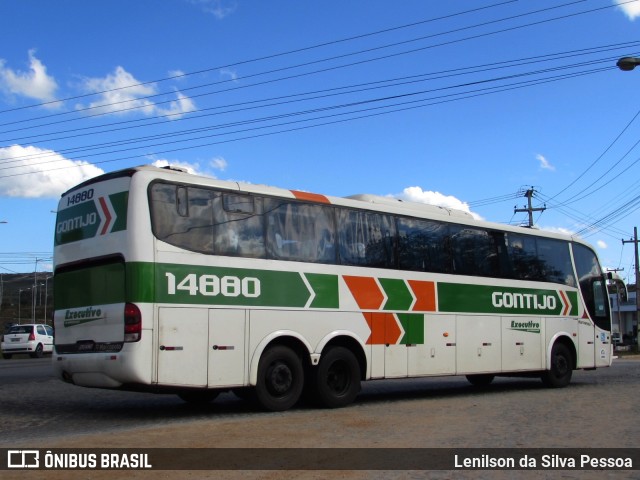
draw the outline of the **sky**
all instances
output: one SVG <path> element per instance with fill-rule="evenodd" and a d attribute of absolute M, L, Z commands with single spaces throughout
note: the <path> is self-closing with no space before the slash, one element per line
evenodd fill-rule
<path fill-rule="evenodd" d="M 0 273 L 51 271 L 56 204 L 64 190 L 98 174 L 144 164 L 177 165 L 211 177 L 339 196 L 368 193 L 459 208 L 485 220 L 516 225 L 527 224 L 524 193 L 533 189 L 534 219 L 536 228 L 577 234 L 595 246 L 604 267 L 625 269 L 618 274 L 633 283 L 633 244 L 623 244 L 640 223 L 640 70 L 625 72 L 615 67 L 618 57 L 640 56 L 640 1 L 610 0 L 401 0 L 304 1 L 210 0 L 112 0 L 108 2 L 16 0 L 0 2 L 0 181 Z"/>

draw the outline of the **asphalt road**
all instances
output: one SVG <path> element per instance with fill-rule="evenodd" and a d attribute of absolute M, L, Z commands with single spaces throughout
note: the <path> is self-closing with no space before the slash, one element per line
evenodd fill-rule
<path fill-rule="evenodd" d="M 366 382 L 354 405 L 342 409 L 324 410 L 302 405 L 286 412 L 266 413 L 230 393 L 221 395 L 214 403 L 200 408 L 184 403 L 175 396 L 88 389 L 72 386 L 53 378 L 49 359 L 14 359 L 0 362 L 0 448 L 37 447 L 44 448 L 71 447 L 201 447 L 308 448 L 312 447 L 461 448 L 635 448 L 640 445 L 640 358 L 617 359 L 612 367 L 587 372 L 576 371 L 571 385 L 563 389 L 546 389 L 538 379 L 498 378 L 488 389 L 480 390 L 469 385 L 463 376 Z M 525 478 L 640 478 L 638 470 L 632 472 L 557 472 L 562 476 L 530 476 Z M 461 477 L 442 476 L 438 478 L 490 478 L 476 474 Z M 491 478 L 515 478 L 498 471 Z M 327 478 L 320 474 L 304 478 Z M 398 474 L 393 478 L 414 478 Z"/>

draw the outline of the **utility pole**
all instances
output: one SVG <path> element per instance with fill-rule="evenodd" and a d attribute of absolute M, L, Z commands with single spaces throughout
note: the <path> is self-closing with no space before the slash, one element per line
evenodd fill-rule
<path fill-rule="evenodd" d="M 634 238 L 629 240 L 622 240 L 623 245 L 627 243 L 634 243 L 635 265 L 635 272 L 636 276 L 635 281 L 636 310 L 636 335 L 638 339 L 638 348 L 640 351 L 640 338 L 637 333 L 640 333 L 640 284 L 639 286 L 640 272 L 639 258 L 638 247 L 638 234 L 637 227 L 634 227 Z"/>
<path fill-rule="evenodd" d="M 534 208 L 532 205 L 532 198 L 535 191 L 533 186 L 530 189 L 526 190 L 524 197 L 528 198 L 528 206 L 522 209 L 518 209 L 514 207 L 514 213 L 528 212 L 529 223 L 527 227 L 531 228 L 534 226 L 533 217 L 533 212 L 538 211 L 542 211 L 546 210 L 546 205 L 543 207 Z"/>
<path fill-rule="evenodd" d="M 622 336 L 623 332 L 622 333 L 621 310 L 621 305 L 622 297 L 620 291 L 620 287 L 619 283 L 622 283 L 622 280 L 613 279 L 615 283 L 616 289 L 616 294 L 617 318 L 618 332 L 620 335 L 620 340 L 622 340 Z M 618 272 L 624 271 L 624 268 L 620 268 L 610 269 L 608 267 L 607 271 L 615 274 Z M 612 324 L 612 334 L 613 332 L 613 322 Z M 606 293 L 609 293 L 608 289 Z"/>

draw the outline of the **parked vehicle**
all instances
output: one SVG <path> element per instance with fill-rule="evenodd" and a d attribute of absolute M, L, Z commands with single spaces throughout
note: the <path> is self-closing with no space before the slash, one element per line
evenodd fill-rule
<path fill-rule="evenodd" d="M 11 322 L 10 323 L 6 323 L 4 326 L 4 329 L 3 334 L 5 334 L 9 333 L 9 331 L 14 325 L 18 325 L 17 323 Z"/>
<path fill-rule="evenodd" d="M 1 345 L 2 355 L 4 359 L 10 359 L 14 354 L 27 353 L 33 358 L 40 358 L 46 353 L 53 353 L 54 331 L 51 326 L 44 324 L 23 324 L 11 326 L 8 332 L 4 334 Z"/>
<path fill-rule="evenodd" d="M 613 332 L 611 335 L 612 342 L 614 346 L 620 345 L 624 342 L 623 341 L 621 334 L 618 332 Z"/>

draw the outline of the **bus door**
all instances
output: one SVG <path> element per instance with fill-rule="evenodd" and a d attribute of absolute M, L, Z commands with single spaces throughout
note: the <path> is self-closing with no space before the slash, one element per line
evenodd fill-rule
<path fill-rule="evenodd" d="M 204 308 L 170 308 L 159 308 L 158 359 L 158 369 L 157 376 L 159 384 L 198 387 L 240 386 L 244 384 L 245 376 L 245 310 L 208 309 Z"/>
<path fill-rule="evenodd" d="M 159 308 L 158 350 L 157 373 L 158 383 L 162 385 L 174 385 L 198 387 L 205 387 L 207 383 L 208 333 L 208 309 L 198 308 L 171 308 Z"/>
<path fill-rule="evenodd" d="M 502 370 L 501 339 L 501 318 L 496 316 L 474 316 L 470 315 L 462 316 L 458 315 L 456 325 L 457 351 L 456 366 L 458 374 L 496 372 Z"/>
<path fill-rule="evenodd" d="M 583 344 L 583 332 L 587 342 L 593 342 L 592 356 L 595 356 L 595 366 L 610 366 L 612 357 L 611 333 L 611 321 L 609 299 L 606 284 L 606 280 L 595 253 L 585 246 L 574 243 L 572 247 L 576 272 L 578 277 L 580 290 L 586 311 L 580 323 L 581 348 Z M 595 326 L 589 324 L 589 317 Z"/>
<path fill-rule="evenodd" d="M 208 372 L 208 387 L 227 386 L 245 386 L 245 374 L 246 370 L 245 359 L 245 348 L 246 310 L 221 309 L 210 309 L 209 313 Z"/>
<path fill-rule="evenodd" d="M 594 326 L 590 319 L 587 318 L 578 320 L 578 349 L 577 368 L 589 368 L 595 366 L 595 360 L 596 350 Z"/>
<path fill-rule="evenodd" d="M 424 333 L 422 341 L 414 345 L 409 345 L 408 351 L 409 359 L 409 376 L 429 375 L 456 374 L 456 340 L 455 315 L 435 315 L 426 314 L 424 321 Z"/>

